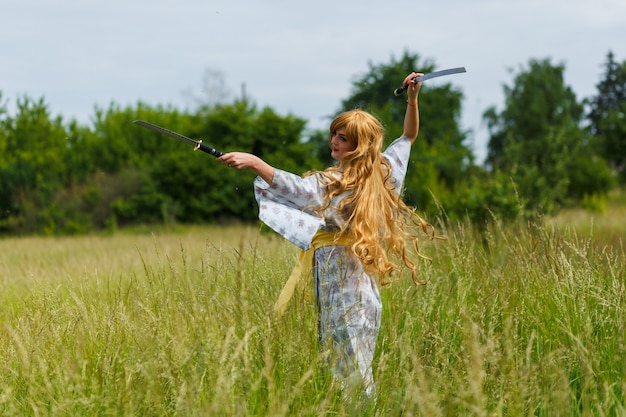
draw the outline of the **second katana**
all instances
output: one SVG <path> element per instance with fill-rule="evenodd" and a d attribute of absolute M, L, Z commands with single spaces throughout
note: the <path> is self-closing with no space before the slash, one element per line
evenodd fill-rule
<path fill-rule="evenodd" d="M 221 157 L 224 153 L 209 146 L 205 144 L 203 144 L 201 140 L 197 141 L 190 138 L 157 125 L 141 120 L 136 120 L 132 122 L 138 125 L 169 136 L 177 139 L 181 141 L 194 146 L 194 150 L 200 150 L 216 157 Z"/>

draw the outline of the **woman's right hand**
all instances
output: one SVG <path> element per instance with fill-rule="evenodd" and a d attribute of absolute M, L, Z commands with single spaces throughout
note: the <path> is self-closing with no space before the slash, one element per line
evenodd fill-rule
<path fill-rule="evenodd" d="M 253 169 L 263 180 L 269 184 L 271 184 L 273 179 L 274 168 L 258 157 L 250 153 L 238 152 L 231 152 L 223 155 L 217 159 L 217 160 L 231 168 L 239 170 L 246 169 Z"/>

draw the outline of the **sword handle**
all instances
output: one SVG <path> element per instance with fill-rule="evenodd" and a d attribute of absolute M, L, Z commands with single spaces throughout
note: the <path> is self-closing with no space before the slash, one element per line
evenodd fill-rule
<path fill-rule="evenodd" d="M 394 95 L 397 96 L 401 95 L 407 88 L 406 86 L 402 86 L 394 90 Z"/>
<path fill-rule="evenodd" d="M 197 146 L 194 148 L 194 152 L 196 150 L 200 150 L 211 155 L 215 157 L 220 157 L 225 154 L 224 153 L 211 147 L 199 142 Z"/>
<path fill-rule="evenodd" d="M 394 91 L 394 95 L 397 96 L 398 96 L 408 89 L 408 84 L 406 85 L 407 86 L 403 85 L 395 90 Z M 424 78 L 424 76 L 416 76 L 410 80 L 410 82 L 415 83 L 416 83 L 423 80 Z"/>

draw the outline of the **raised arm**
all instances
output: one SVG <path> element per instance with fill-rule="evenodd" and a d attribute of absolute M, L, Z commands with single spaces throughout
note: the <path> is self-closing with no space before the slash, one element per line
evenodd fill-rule
<path fill-rule="evenodd" d="M 414 83 L 411 79 L 424 74 L 418 73 L 410 73 L 405 79 L 403 85 L 408 85 L 407 92 L 407 106 L 404 121 L 404 130 L 403 135 L 410 139 L 411 144 L 414 142 L 418 135 L 419 129 L 419 120 L 418 97 L 422 82 Z"/>

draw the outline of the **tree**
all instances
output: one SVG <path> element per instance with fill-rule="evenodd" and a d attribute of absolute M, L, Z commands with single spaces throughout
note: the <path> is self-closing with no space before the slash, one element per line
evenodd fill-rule
<path fill-rule="evenodd" d="M 2 161 L 0 165 L 0 205 L 4 209 L 0 215 L 0 229 L 9 230 L 19 229 L 28 232 L 32 232 L 52 227 L 51 220 L 48 216 L 52 211 L 51 203 L 57 191 L 61 189 L 67 180 L 65 163 L 68 151 L 67 136 L 61 117 L 51 119 L 46 102 L 42 99 L 35 101 L 26 96 L 17 100 L 17 113 L 15 117 L 6 116 L 1 120 L 2 140 Z M 39 211 L 43 206 L 51 209 L 46 211 Z"/>
<path fill-rule="evenodd" d="M 190 117 L 186 129 L 179 131 L 193 138 L 201 138 L 207 143 L 225 152 L 234 151 L 250 152 L 262 158 L 272 165 L 290 171 L 297 172 L 310 164 L 313 152 L 310 145 L 302 143 L 302 134 L 305 124 L 304 120 L 291 116 L 279 116 L 270 108 L 259 109 L 245 100 L 232 103 L 203 107 L 200 112 Z M 176 208 L 181 221 L 190 222 L 210 222 L 226 219 L 254 220 L 257 216 L 256 210 L 249 210 L 256 205 L 251 185 L 255 175 L 251 170 L 237 171 L 223 166 L 205 155 L 193 154 L 185 148 L 186 153 L 168 158 L 153 169 L 152 175 L 159 184 L 157 189 L 169 198 Z"/>
<path fill-rule="evenodd" d="M 499 115 L 493 107 L 487 110 L 484 115 L 490 131 L 490 141 L 488 145 L 488 162 L 495 167 L 499 166 L 506 154 L 504 150 L 508 143 L 519 142 L 532 142 L 534 137 L 541 143 L 549 133 L 558 127 L 578 125 L 582 112 L 582 107 L 577 101 L 574 92 L 564 84 L 564 64 L 552 65 L 549 59 L 541 60 L 530 59 L 528 69 L 521 68 L 519 73 L 515 76 L 513 87 L 504 85 L 505 103 L 504 109 Z M 536 155 L 533 151 L 529 155 Z"/>
<path fill-rule="evenodd" d="M 463 178 L 473 160 L 471 150 L 465 145 L 466 133 L 460 130 L 459 123 L 463 93 L 449 84 L 434 86 L 424 83 L 420 95 L 420 128 L 419 137 L 413 146 L 411 154 L 411 163 L 405 182 L 405 198 L 407 202 L 427 211 L 434 212 L 438 211 L 436 200 L 456 186 Z M 405 98 L 395 97 L 393 92 L 411 71 L 430 72 L 434 69 L 434 63 L 428 59 L 421 63 L 419 55 L 405 51 L 398 61 L 392 55 L 390 64 L 369 65 L 368 71 L 354 80 L 351 95 L 342 102 L 341 111 L 357 108 L 364 108 L 378 117 L 386 128 L 388 142 L 400 136 L 403 129 L 403 122 L 406 106 Z"/>
<path fill-rule="evenodd" d="M 513 86 L 504 86 L 505 100 L 504 110 L 499 113 L 492 107 L 484 113 L 490 133 L 488 162 L 495 171 L 500 170 L 511 176 L 519 188 L 520 195 L 527 202 L 529 210 L 549 213 L 561 206 L 590 193 L 604 194 L 608 191 L 610 181 L 606 177 L 606 170 L 596 171 L 597 178 L 590 182 L 572 182 L 572 173 L 580 169 L 580 164 L 590 160 L 584 156 L 592 156 L 592 149 L 580 125 L 582 119 L 583 109 L 571 88 L 564 83 L 564 64 L 553 65 L 549 59 L 539 60 L 530 59 L 528 68 L 521 68 L 519 73 L 515 75 Z M 591 183 L 596 189 L 583 189 Z"/>
<path fill-rule="evenodd" d="M 608 52 L 603 79 L 597 85 L 597 95 L 589 99 L 586 103 L 589 108 L 587 115 L 589 123 L 589 130 L 597 142 L 601 155 L 607 160 L 609 164 L 620 176 L 621 182 L 626 183 L 626 60 L 621 63 L 616 62 L 613 53 Z"/>
<path fill-rule="evenodd" d="M 431 217 L 441 215 L 443 210 L 448 221 L 468 219 L 480 227 L 493 219 L 514 220 L 520 212 L 520 204 L 515 187 L 507 175 L 491 175 L 485 170 L 474 165 L 474 157 L 465 143 L 468 133 L 461 130 L 459 124 L 463 94 L 450 83 L 437 86 L 425 82 L 420 93 L 420 128 L 419 137 L 412 147 L 410 164 L 405 181 L 404 199 Z M 393 91 L 409 72 L 417 70 L 426 74 L 434 69 L 433 61 L 427 60 L 421 63 L 418 55 L 405 52 L 399 60 L 391 59 L 391 64 L 369 65 L 369 72 L 355 79 L 351 96 L 342 102 L 341 111 L 357 107 L 364 108 L 378 116 L 386 127 L 388 141 L 401 135 L 406 105 L 404 99 L 392 95 Z M 319 154 L 327 154 L 327 136 L 320 135 L 314 139 L 324 150 Z"/>

